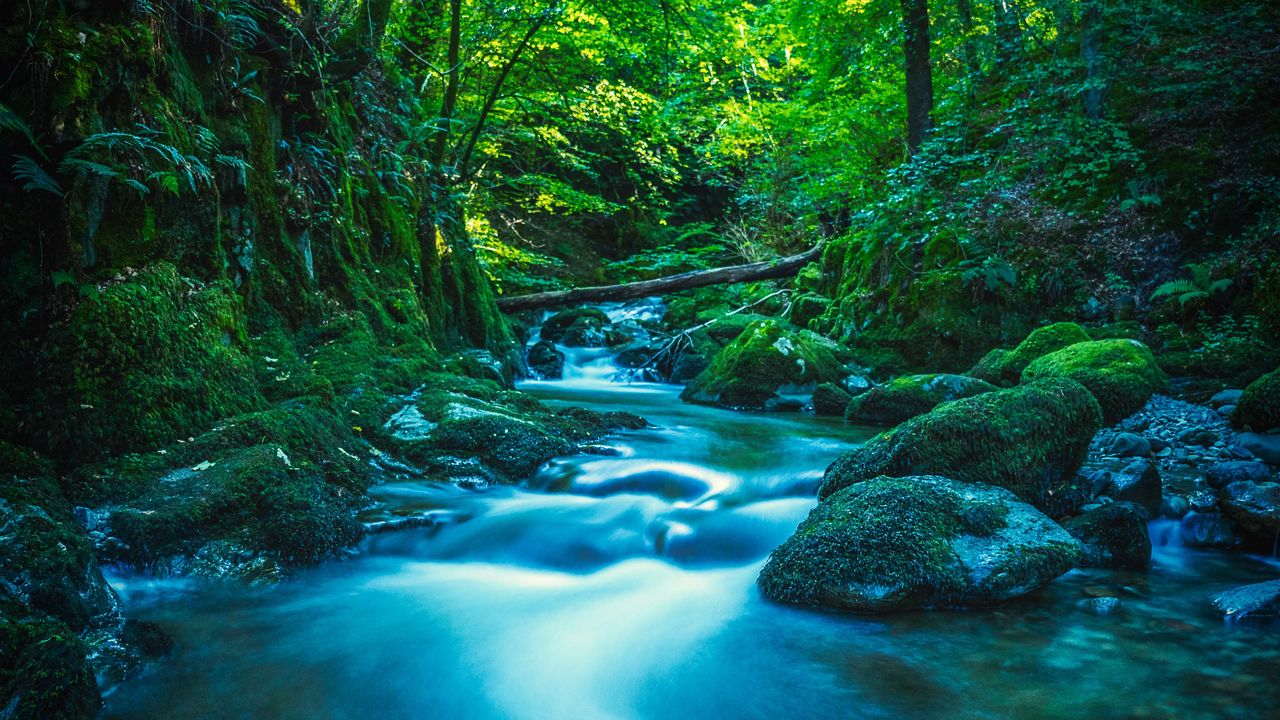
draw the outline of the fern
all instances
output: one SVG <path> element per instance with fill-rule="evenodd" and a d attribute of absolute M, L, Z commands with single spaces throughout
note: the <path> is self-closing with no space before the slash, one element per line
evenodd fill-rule
<path fill-rule="evenodd" d="M 43 190 L 58 196 L 66 195 L 61 185 L 50 175 L 30 156 L 22 155 L 15 155 L 15 161 L 13 167 L 13 178 L 23 183 L 22 187 L 24 191 Z"/>
<path fill-rule="evenodd" d="M 1190 278 L 1177 279 L 1163 283 L 1152 292 L 1151 299 L 1156 300 L 1163 298 L 1176 298 L 1180 306 L 1184 307 L 1190 303 L 1200 302 L 1229 288 L 1233 281 L 1229 278 L 1213 279 L 1211 266 L 1207 263 L 1189 263 Z"/>
<path fill-rule="evenodd" d="M 6 105 L 0 102 L 0 132 L 18 132 L 25 136 L 29 143 L 41 157 L 47 159 L 43 149 L 37 141 L 28 124 L 14 111 Z"/>

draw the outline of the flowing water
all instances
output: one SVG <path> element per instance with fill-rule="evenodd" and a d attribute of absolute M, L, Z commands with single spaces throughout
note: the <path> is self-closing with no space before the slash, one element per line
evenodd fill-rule
<path fill-rule="evenodd" d="M 789 535 L 811 506 L 825 465 L 873 432 L 805 414 L 743 414 L 682 404 L 671 386 L 611 384 L 608 357 L 572 357 L 568 381 L 527 383 L 523 388 L 552 404 L 636 411 L 656 426 L 612 437 L 598 453 L 554 460 L 524 487 L 476 492 L 424 481 L 382 486 L 369 519 L 419 517 L 421 526 L 370 536 L 356 557 L 308 572 L 296 581 L 268 590 L 198 587 L 186 582 L 113 578 L 131 615 L 161 623 L 178 640 L 175 654 L 109 694 L 104 715 L 113 718 L 754 718 L 811 717 L 889 718 L 1280 717 L 1280 633 L 1273 627 L 1226 625 L 1203 602 L 1212 591 L 1277 577 L 1280 567 L 1265 558 L 1177 547 L 1167 526 L 1152 525 L 1159 546 L 1150 572 L 1074 571 L 1038 593 L 992 610 L 851 617 L 777 606 L 761 600 L 753 581 L 768 552 Z M 1121 608 L 1104 616 L 1089 610 L 1087 599 L 1119 596 Z"/>

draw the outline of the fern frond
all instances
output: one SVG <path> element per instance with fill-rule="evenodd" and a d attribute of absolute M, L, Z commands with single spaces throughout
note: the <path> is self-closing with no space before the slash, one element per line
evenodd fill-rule
<path fill-rule="evenodd" d="M 1162 284 L 1153 291 L 1151 298 L 1156 299 L 1196 291 L 1197 287 L 1192 281 L 1185 279 L 1177 279 Z"/>
<path fill-rule="evenodd" d="M 1202 290 L 1196 289 L 1179 295 L 1178 300 L 1180 305 L 1185 306 L 1187 303 L 1204 299 L 1208 297 L 1208 293 Z"/>
<path fill-rule="evenodd" d="M 29 143 L 43 159 L 47 159 L 43 149 L 37 141 L 31 129 L 22 117 L 6 105 L 0 102 L 0 132 L 18 132 L 25 136 Z"/>
<path fill-rule="evenodd" d="M 129 178 L 122 180 L 123 184 L 135 190 L 141 195 L 149 195 L 150 189 L 144 184 L 136 179 Z"/>
<path fill-rule="evenodd" d="M 15 179 L 23 183 L 23 191 L 42 190 L 60 196 L 66 195 L 59 183 L 50 175 L 30 156 L 20 155 L 15 155 L 15 160 L 12 172 Z"/>
<path fill-rule="evenodd" d="M 1207 291 L 1211 294 L 1215 294 L 1224 291 L 1232 285 L 1232 278 L 1223 278 L 1211 283 Z"/>
<path fill-rule="evenodd" d="M 68 157 L 59 164 L 59 173 L 66 174 L 91 175 L 112 178 L 119 176 L 119 171 L 105 164 L 89 160 Z"/>

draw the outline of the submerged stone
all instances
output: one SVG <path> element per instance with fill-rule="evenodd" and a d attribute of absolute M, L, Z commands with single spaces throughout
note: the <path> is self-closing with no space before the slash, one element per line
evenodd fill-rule
<path fill-rule="evenodd" d="M 821 383 L 815 387 L 812 400 L 813 410 L 816 415 L 823 416 L 843 417 L 853 396 L 835 383 Z"/>
<path fill-rule="evenodd" d="M 1089 497 L 1089 485 L 1077 474 L 1100 423 L 1100 412 L 1096 401 L 1082 385 L 1067 379 L 1050 379 L 946 403 L 870 440 L 863 446 L 840 457 L 828 468 L 820 494 L 825 499 L 844 487 L 882 475 L 899 476 L 938 474 L 967 482 L 988 483 L 1007 488 L 1035 507 L 1056 516 L 1072 512 Z"/>
<path fill-rule="evenodd" d="M 914 608 L 952 608 L 991 605 L 1028 593 L 1071 569 L 1080 555 L 1079 543 L 1062 528 L 1005 489 L 983 484 L 961 482 L 938 476 L 879 477 L 844 488 L 818 504 L 789 540 L 773 552 L 757 579 L 764 596 L 776 601 L 856 612 L 881 612 Z"/>
<path fill-rule="evenodd" d="M 885 384 L 874 387 L 852 399 L 846 409 L 845 418 L 852 422 L 880 425 L 895 425 L 912 417 L 928 412 L 941 403 L 997 390 L 996 386 L 984 381 L 962 375 L 940 374 L 924 374 L 899 377 Z"/>

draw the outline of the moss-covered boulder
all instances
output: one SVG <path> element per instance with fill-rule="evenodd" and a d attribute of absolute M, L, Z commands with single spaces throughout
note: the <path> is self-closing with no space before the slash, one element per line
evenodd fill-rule
<path fill-rule="evenodd" d="M 560 379 L 563 374 L 565 355 L 556 348 L 555 344 L 548 340 L 541 340 L 529 348 L 527 356 L 527 364 L 530 370 L 540 378 L 549 379 Z"/>
<path fill-rule="evenodd" d="M 812 405 L 815 414 L 821 416 L 843 417 L 850 402 L 854 398 L 851 394 L 841 387 L 834 383 L 821 383 L 815 387 L 812 399 Z"/>
<path fill-rule="evenodd" d="M 76 306 L 69 318 L 51 329 L 25 423 L 27 443 L 61 461 L 86 462 L 128 450 L 154 447 L 203 429 L 218 419 L 264 405 L 247 352 L 247 341 L 236 295 L 226 284 L 205 285 L 180 275 L 168 262 L 141 271 L 123 275 L 99 287 Z"/>
<path fill-rule="evenodd" d="M 996 386 L 978 379 L 961 375 L 941 374 L 925 374 L 899 377 L 887 383 L 874 387 L 852 399 L 846 408 L 845 418 L 851 422 L 878 425 L 895 425 L 905 420 L 929 411 L 941 403 L 997 390 Z"/>
<path fill-rule="evenodd" d="M 549 459 L 572 452 L 579 446 L 611 431 L 646 426 L 644 419 L 625 413 L 601 413 L 579 408 L 567 408 L 556 412 L 528 394 L 501 390 L 495 383 L 433 373 L 414 392 L 383 407 L 384 419 L 380 432 L 392 448 L 434 475 L 472 484 L 511 483 L 527 478 Z"/>
<path fill-rule="evenodd" d="M 297 402 L 273 409 L 237 416 L 200 435 L 155 452 L 124 455 L 112 461 L 79 469 L 66 482 L 77 502 L 96 508 L 104 519 L 101 530 L 107 537 L 100 550 L 113 560 L 161 573 L 214 575 L 253 581 L 275 581 L 292 566 L 312 565 L 354 543 L 362 532 L 353 515 L 366 502 L 365 492 L 374 478 L 368 446 L 357 437 L 362 426 L 342 424 L 330 410 Z"/>
<path fill-rule="evenodd" d="M 101 575 L 93 548 L 63 495 L 49 463 L 28 449 L 0 441 L 0 544 L 0 584 L 9 595 L 32 610 L 57 618 L 77 632 L 112 621 L 118 612 L 115 595 Z"/>
<path fill-rule="evenodd" d="M 779 320 L 759 320 L 748 326 L 736 339 L 717 354 L 708 368 L 697 376 L 682 392 L 681 398 L 690 402 L 735 408 L 762 409 L 775 407 L 786 400 L 786 396 L 808 395 L 819 382 L 839 382 L 842 370 L 829 341 L 811 333 L 796 330 Z"/>
<path fill-rule="evenodd" d="M 1038 328 L 1032 332 L 1012 350 L 997 349 L 989 352 L 966 374 L 999 385 L 1010 386 L 1018 383 L 1025 368 L 1033 361 L 1045 355 L 1077 343 L 1086 342 L 1092 339 L 1081 326 L 1070 322 L 1059 322 Z"/>
<path fill-rule="evenodd" d="M 880 612 L 916 608 L 954 608 L 991 605 L 1028 593 L 1071 569 L 1079 557 L 1079 544 L 1053 521 L 1006 490 L 989 485 L 965 483 L 938 476 L 879 477 L 841 489 L 821 502 L 788 540 L 773 552 L 757 579 L 763 595 L 775 601 L 854 612 Z"/>
<path fill-rule="evenodd" d="M 1250 427 L 1257 432 L 1264 432 L 1272 428 L 1280 427 L 1280 368 L 1262 376 L 1247 386 L 1242 394 L 1235 410 L 1231 417 L 1232 423 L 1238 427 Z"/>
<path fill-rule="evenodd" d="M 1115 423 L 1142 408 L 1154 393 L 1165 388 L 1167 379 L 1147 346 L 1137 341 L 1125 339 L 1113 339 L 1077 343 L 1043 356 L 1031 362 L 1022 373 L 1023 382 L 1052 377 L 1070 378 L 1085 386 L 1097 399 L 1102 409 L 1104 423 Z"/>
<path fill-rule="evenodd" d="M 100 702 L 95 676 L 85 659 L 90 649 L 79 637 L 88 632 L 108 631 L 121 623 L 115 595 L 102 576 L 92 547 L 53 475 L 52 465 L 28 449 L 0 441 L 0 667 L 0 716 L 11 718 L 93 718 Z"/>
<path fill-rule="evenodd" d="M 603 329 L 610 324 L 610 319 L 604 311 L 595 307 L 582 307 L 559 312 L 551 316 L 541 325 L 540 338 L 554 342 L 561 342 L 572 329 L 577 336 L 585 335 L 591 332 L 598 332 L 603 341 Z"/>
<path fill-rule="evenodd" d="M 1152 547 L 1147 527 L 1148 513 L 1144 508 L 1129 502 L 1113 502 L 1065 521 L 1062 526 L 1081 543 L 1083 551 L 1081 562 L 1082 567 L 1143 569 L 1149 565 Z"/>
<path fill-rule="evenodd" d="M 1090 488 L 1076 476 L 1101 421 L 1101 412 L 1094 397 L 1081 384 L 1066 379 L 1054 378 L 945 403 L 926 414 L 911 419 L 837 459 L 827 470 L 819 496 L 825 498 L 848 486 L 882 475 L 901 477 L 926 474 L 942 475 L 965 482 L 986 483 L 1005 487 L 1040 510 L 1056 517 L 1069 513 L 1085 501 Z"/>
<path fill-rule="evenodd" d="M 24 616 L 21 606 L 15 603 L 0 601 L 0 705 L 3 709 L 3 716 L 14 720 L 79 719 L 96 717 L 100 703 L 99 689 L 93 671 L 86 658 L 89 649 L 66 624 L 56 619 Z"/>

